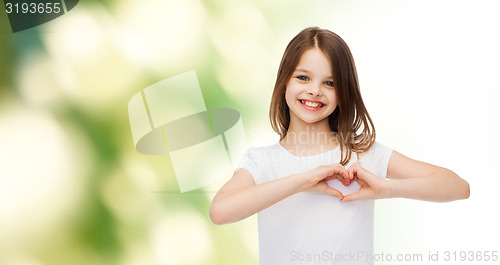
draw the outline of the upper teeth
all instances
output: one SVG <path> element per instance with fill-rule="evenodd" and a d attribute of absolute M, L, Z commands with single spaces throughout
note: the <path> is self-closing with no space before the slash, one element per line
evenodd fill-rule
<path fill-rule="evenodd" d="M 303 100 L 301 100 L 301 103 L 307 106 L 317 108 L 323 105 L 322 103 L 314 102 L 307 101 Z"/>

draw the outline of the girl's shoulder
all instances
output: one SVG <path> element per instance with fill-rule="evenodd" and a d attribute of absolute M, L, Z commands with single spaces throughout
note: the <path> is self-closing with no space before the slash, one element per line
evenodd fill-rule
<path fill-rule="evenodd" d="M 393 149 L 382 143 L 378 141 L 375 141 L 371 147 L 366 151 L 358 154 L 360 158 L 362 157 L 366 159 L 375 158 L 373 157 L 384 155 L 391 154 Z"/>
<path fill-rule="evenodd" d="M 388 146 L 378 141 L 375 141 L 371 147 L 365 152 L 363 153 L 370 154 L 376 154 L 376 153 L 392 151 L 392 148 L 388 147 Z"/>
<path fill-rule="evenodd" d="M 249 155 L 256 157 L 262 157 L 271 155 L 276 152 L 280 151 L 281 148 L 280 147 L 279 143 L 274 143 L 274 144 L 259 146 L 252 146 L 247 149 L 246 153 Z"/>
<path fill-rule="evenodd" d="M 362 166 L 367 169 L 373 173 L 376 173 L 381 176 L 385 177 L 385 175 L 390 158 L 392 154 L 393 149 L 377 141 L 375 141 L 373 145 L 365 152 L 359 154 L 359 159 Z"/>

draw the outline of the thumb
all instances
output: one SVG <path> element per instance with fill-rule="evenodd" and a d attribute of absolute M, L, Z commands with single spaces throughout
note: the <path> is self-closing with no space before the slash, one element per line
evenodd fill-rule
<path fill-rule="evenodd" d="M 340 201 L 341 202 L 346 202 L 358 200 L 362 200 L 362 196 L 361 191 L 358 191 L 358 192 L 347 195 L 343 197 Z"/>
<path fill-rule="evenodd" d="M 326 194 L 343 199 L 344 197 L 344 196 L 341 192 L 334 188 L 330 187 L 328 187 L 326 191 Z"/>

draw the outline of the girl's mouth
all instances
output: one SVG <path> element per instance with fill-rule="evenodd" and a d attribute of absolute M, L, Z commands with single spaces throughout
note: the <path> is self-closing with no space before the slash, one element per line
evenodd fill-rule
<path fill-rule="evenodd" d="M 322 107 L 326 105 L 320 102 L 313 102 L 301 99 L 297 100 L 300 102 L 303 107 L 309 110 L 317 111 L 318 110 L 322 108 Z"/>

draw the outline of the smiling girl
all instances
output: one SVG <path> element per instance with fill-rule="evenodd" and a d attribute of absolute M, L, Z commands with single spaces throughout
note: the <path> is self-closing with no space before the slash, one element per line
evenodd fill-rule
<path fill-rule="evenodd" d="M 388 198 L 405 198 L 441 202 L 469 198 L 469 184 L 453 172 L 448 169 L 411 159 L 376 141 L 374 125 L 364 105 L 360 92 L 354 60 L 346 43 L 336 34 L 328 30 L 313 27 L 305 29 L 292 39 L 285 51 L 279 68 L 270 107 L 270 118 L 272 127 L 280 136 L 280 141 L 273 145 L 248 149 L 231 178 L 219 191 L 214 198 L 210 210 L 210 217 L 215 224 L 225 224 L 242 220 L 258 212 L 260 264 L 373 264 L 374 200 Z"/>

